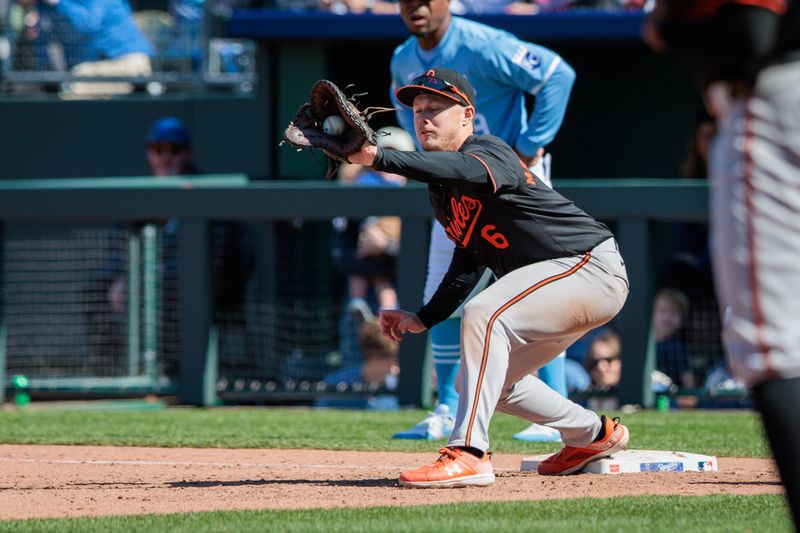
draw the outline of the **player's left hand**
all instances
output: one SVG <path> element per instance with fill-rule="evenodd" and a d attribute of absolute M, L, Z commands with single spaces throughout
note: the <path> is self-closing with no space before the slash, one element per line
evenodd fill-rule
<path fill-rule="evenodd" d="M 393 340 L 401 341 L 404 334 L 408 332 L 413 333 L 419 333 L 423 332 L 427 329 L 422 323 L 416 314 L 402 310 L 380 310 L 379 319 L 382 332 L 385 336 Z"/>

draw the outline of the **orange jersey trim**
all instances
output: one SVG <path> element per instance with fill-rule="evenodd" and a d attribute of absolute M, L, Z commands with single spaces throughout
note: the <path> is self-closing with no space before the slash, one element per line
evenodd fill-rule
<path fill-rule="evenodd" d="M 541 281 L 530 287 L 507 302 L 498 309 L 492 316 L 487 325 L 483 354 L 475 394 L 473 400 L 473 407 L 470 416 L 465 441 L 465 446 L 470 447 L 472 429 L 475 419 L 483 380 L 487 364 L 492 328 L 499 315 L 513 305 L 540 288 L 553 282 L 567 277 L 575 273 L 586 264 L 591 257 L 589 252 L 586 252 L 580 262 L 565 272 L 552 276 Z"/>
<path fill-rule="evenodd" d="M 489 167 L 488 164 L 479 157 L 473 153 L 465 152 L 465 154 L 473 157 L 477 160 L 483 165 L 487 172 L 492 183 L 493 187 L 493 192 L 496 192 L 498 188 L 492 172 Z"/>

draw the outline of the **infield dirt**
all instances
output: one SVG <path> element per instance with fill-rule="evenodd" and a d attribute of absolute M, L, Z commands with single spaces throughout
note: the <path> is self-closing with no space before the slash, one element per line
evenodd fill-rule
<path fill-rule="evenodd" d="M 485 488 L 426 490 L 400 488 L 396 481 L 400 471 L 431 462 L 437 457 L 434 449 L 431 453 L 367 452 L 300 450 L 211 449 L 78 446 L 34 446 L 0 445 L 0 519 L 189 512 L 223 510 L 390 506 L 479 501 L 500 501 L 648 495 L 777 494 L 784 492 L 773 462 L 767 459 L 719 458 L 720 472 L 690 473 L 656 473 L 613 475 L 583 474 L 556 478 L 518 472 L 522 455 L 496 454 L 493 461 L 498 477 L 496 484 Z"/>

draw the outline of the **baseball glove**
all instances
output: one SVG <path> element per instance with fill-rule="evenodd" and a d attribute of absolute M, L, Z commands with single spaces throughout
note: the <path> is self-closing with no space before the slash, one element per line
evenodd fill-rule
<path fill-rule="evenodd" d="M 359 151 L 365 141 L 377 145 L 376 134 L 368 124 L 369 118 L 376 112 L 385 110 L 381 108 L 371 112 L 368 108 L 360 112 L 355 104 L 333 83 L 327 80 L 319 80 L 313 85 L 308 102 L 302 105 L 284 132 L 284 138 L 290 145 L 302 149 L 316 148 L 322 149 L 327 156 L 335 161 L 329 167 L 327 178 L 332 178 L 339 162 L 347 161 L 347 157 Z M 324 131 L 323 124 L 327 118 L 332 116 L 344 119 L 344 131 L 338 134 L 329 134 Z"/>

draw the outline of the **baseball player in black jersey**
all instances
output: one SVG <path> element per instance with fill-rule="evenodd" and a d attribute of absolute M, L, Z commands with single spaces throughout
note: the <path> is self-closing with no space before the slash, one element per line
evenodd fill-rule
<path fill-rule="evenodd" d="M 401 310 L 383 310 L 379 316 L 384 334 L 399 341 L 406 332 L 420 333 L 450 316 L 468 295 L 487 266 L 499 279 L 466 304 L 462 321 L 462 340 L 459 402 L 454 431 L 438 459 L 430 465 L 402 473 L 399 484 L 414 487 L 453 487 L 491 484 L 495 479 L 488 451 L 488 426 L 495 409 L 559 430 L 566 447 L 540 464 L 539 474 L 552 475 L 575 473 L 590 461 L 625 449 L 630 433 L 619 421 L 600 416 L 561 396 L 530 373 L 556 357 L 584 333 L 609 321 L 621 308 L 629 291 L 626 271 L 610 230 L 535 177 L 507 143 L 493 136 L 473 136 L 474 89 L 459 73 L 435 67 L 396 91 L 397 100 L 413 109 L 415 130 L 424 152 L 385 151 L 367 143 L 349 161 L 396 173 L 427 184 L 436 218 L 457 245 L 447 273 L 431 300 L 415 313 Z"/>
<path fill-rule="evenodd" d="M 800 329 L 800 299 L 795 292 L 800 285 L 800 0 L 659 0 L 644 29 L 645 40 L 656 50 L 684 53 L 696 68 L 710 113 L 716 118 L 717 132 L 709 151 L 709 176 L 711 180 L 711 228 L 714 277 L 723 316 L 723 335 L 731 371 L 751 388 L 782 477 L 796 526 L 800 526 Z"/>

